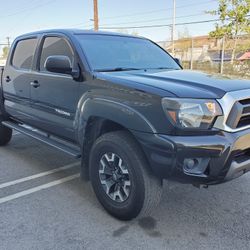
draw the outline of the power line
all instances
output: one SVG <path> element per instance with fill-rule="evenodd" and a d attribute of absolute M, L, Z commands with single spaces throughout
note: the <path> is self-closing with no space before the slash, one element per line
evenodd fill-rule
<path fill-rule="evenodd" d="M 136 21 L 132 22 L 134 21 L 129 22 L 115 23 L 114 25 L 128 24 L 133 23 L 141 23 L 152 22 L 157 21 L 170 20 L 174 19 L 171 17 L 169 18 L 163 18 L 153 19 L 140 21 Z M 206 15 L 206 12 L 205 14 L 203 13 L 201 13 L 197 14 L 199 13 L 190 15 L 179 16 L 175 18 L 177 19 L 191 17 Z M 111 25 L 109 24 L 101 24 L 104 25 Z"/>
<path fill-rule="evenodd" d="M 144 23 L 158 21 L 168 20 L 172 20 L 172 17 L 168 18 L 162 18 L 154 19 L 139 21 L 131 22 L 114 23 L 114 25 L 118 25 L 134 23 Z M 88 23 L 79 23 L 68 25 L 66 26 L 68 27 L 72 27 L 72 28 L 84 25 L 88 28 L 88 27 L 92 27 L 91 22 L 86 22 Z M 205 12 L 205 14 L 201 12 L 201 13 L 194 14 L 190 15 L 177 16 L 176 19 L 192 17 L 199 16 L 207 15 Z M 65 27 L 65 25 L 61 25 L 59 26 L 55 26 L 58 27 Z M 102 24 L 102 26 L 107 25 L 107 26 L 111 24 Z"/>
<path fill-rule="evenodd" d="M 18 15 L 24 13 L 28 11 L 28 12 L 24 18 L 19 21 L 19 24 L 25 20 L 25 19 L 32 14 L 31 10 L 39 9 L 40 8 L 49 4 L 53 2 L 55 2 L 58 0 L 50 0 L 44 3 L 33 6 L 31 8 L 27 9 L 22 9 L 21 11 L 17 12 L 4 16 L 3 17 L 13 16 Z M 12 32 L 17 29 L 17 24 L 16 26 L 11 28 L 10 30 L 9 28 L 9 33 Z M 39 0 L 31 0 L 30 4 L 31 3 L 34 3 Z M 1 16 L 0 18 L 2 18 Z"/>
<path fill-rule="evenodd" d="M 141 28 L 149 28 L 166 27 L 170 27 L 173 25 L 171 24 L 158 24 L 154 25 L 150 25 L 134 26 L 119 27 L 119 26 L 114 27 L 110 26 L 112 27 L 106 26 L 108 27 L 102 26 L 99 28 L 103 29 L 124 29 Z M 207 23 L 220 21 L 220 19 L 208 19 L 210 20 L 196 21 L 190 22 L 186 22 L 176 23 L 176 26 L 188 25 L 197 24 Z M 169 20 L 173 18 L 162 18 L 160 19 L 155 19 L 143 21 L 141 22 L 149 22 L 159 20 Z M 196 14 L 192 15 L 183 16 L 175 17 L 177 18 L 191 17 L 194 16 L 201 16 L 201 14 Z M 115 25 L 123 24 L 134 23 L 136 22 L 128 22 L 124 23 L 118 23 Z M 83 24 L 81 23 L 77 23 L 79 24 L 71 25 L 70 27 L 81 25 Z M 247 15 L 247 17 L 250 17 L 250 15 Z M 109 24 L 104 24 L 107 25 Z M 88 26 L 90 26 L 89 24 Z"/>
<path fill-rule="evenodd" d="M 157 25 L 151 25 L 135 26 L 119 27 L 99 27 L 102 29 L 125 29 L 142 28 L 149 28 L 166 27 L 170 27 L 173 25 L 171 24 L 159 24 Z M 178 25 L 186 25 L 195 24 L 206 23 L 219 21 L 219 19 L 210 19 L 212 20 L 198 21 L 192 22 L 180 23 L 176 23 L 176 27 Z"/>
<path fill-rule="evenodd" d="M 33 4 L 37 4 L 41 1 L 37 0 L 24 0 L 26 1 L 22 0 L 24 1 L 18 1 L 17 3 L 17 0 L 14 6 L 11 6 L 11 12 L 9 14 L 12 14 L 14 10 L 14 14 L 17 10 L 18 12 L 21 11 L 26 10 L 27 8 L 27 6 L 32 6 Z M 8 13 L 6 14 L 8 15 Z"/>
<path fill-rule="evenodd" d="M 27 6 L 33 5 L 31 4 L 35 2 L 38 0 L 30 0 L 32 1 L 28 1 L 30 2 L 26 4 L 22 3 L 21 4 L 20 6 L 20 2 L 16 4 L 15 3 L 15 8 L 11 8 L 12 12 L 8 13 L 10 14 L 7 13 L 6 15 L 0 16 L 2 19 L 2 17 L 15 15 L 17 13 L 22 12 L 27 10 Z"/>
<path fill-rule="evenodd" d="M 128 17 L 141 15 L 154 14 L 152 13 L 166 12 L 168 10 L 173 10 L 173 7 L 166 9 L 159 9 L 151 11 L 143 12 L 139 12 L 131 14 L 117 16 L 109 17 L 103 17 L 102 20 L 111 19 L 121 18 L 124 17 Z M 218 0 L 212 0 L 204 2 L 196 3 L 198 2 L 194 3 L 177 6 L 176 9 L 179 9 L 193 6 L 202 5 L 217 1 Z"/>
<path fill-rule="evenodd" d="M 1 16 L 0 17 L 1 18 L 9 17 L 21 14 L 28 11 L 40 8 L 41 7 L 45 6 L 51 3 L 57 1 L 55 0 L 52 0 L 48 1 L 44 3 L 39 4 L 31 7 L 32 8 L 25 8 L 13 13 Z"/>
<path fill-rule="evenodd" d="M 119 27 L 100 27 L 100 29 L 125 29 L 142 28 L 149 28 L 166 27 L 170 27 L 173 25 L 171 24 L 159 24 L 157 25 L 151 25 L 135 26 Z M 211 19 L 209 20 L 198 21 L 188 22 L 177 23 L 174 25 L 178 26 L 187 25 L 198 24 L 214 22 L 220 21 L 220 19 Z M 250 15 L 247 15 L 247 17 L 250 17 Z M 228 20 L 230 20 L 229 18 Z"/>
<path fill-rule="evenodd" d="M 196 3 L 198 2 L 190 4 L 189 4 L 178 6 L 176 6 L 176 9 L 184 8 L 194 6 L 206 4 L 213 2 L 217 2 L 217 0 L 211 0 L 209 1 L 204 2 Z"/>
<path fill-rule="evenodd" d="M 45 6 L 52 2 L 54 2 L 55 1 L 51 0 L 44 3 L 38 4 L 40 5 L 33 6 L 30 8 L 25 8 L 18 11 L 14 13 L 8 14 L 0 17 L 1 18 L 13 16 L 21 14 L 26 12 L 32 10 Z M 150 11 L 144 12 L 140 12 L 132 14 L 126 15 L 117 16 L 111 17 L 105 17 L 102 19 L 111 19 L 125 17 L 135 16 L 148 14 L 160 12 L 166 12 L 166 10 L 160 9 L 157 10 Z M 183 8 L 195 5 L 201 5 L 205 4 L 210 3 L 217 0 L 212 0 L 208 1 L 199 3 L 195 3 L 184 5 L 178 6 L 175 8 Z M 82 23 L 79 23 L 68 26 L 68 27 L 72 27 L 81 26 L 84 24 Z M 86 23 L 88 29 L 91 25 Z M 38 0 L 34 0 L 30 2 L 33 3 L 37 1 Z M 115 24 L 115 25 L 119 25 L 123 23 L 117 23 L 119 24 Z M 150 22 L 152 21 L 150 20 L 149 20 L 145 22 Z M 174 8 L 169 8 L 169 10 L 173 9 Z M 162 19 L 163 20 L 167 20 L 166 18 Z M 154 21 L 158 21 L 156 19 L 155 20 L 151 20 Z M 102 24 L 105 25 L 109 25 L 107 24 Z M 140 22 L 135 22 L 138 23 Z M 179 18 L 178 16 L 177 18 Z M 135 23 L 134 21 L 133 23 Z M 124 24 L 126 24 L 125 22 Z M 159 20 L 160 22 L 160 19 Z"/>

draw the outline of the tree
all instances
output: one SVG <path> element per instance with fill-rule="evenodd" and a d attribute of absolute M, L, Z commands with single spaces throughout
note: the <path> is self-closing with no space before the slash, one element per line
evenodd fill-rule
<path fill-rule="evenodd" d="M 233 40 L 233 46 L 232 51 L 231 62 L 232 64 L 235 58 L 239 35 L 247 33 L 250 33 L 250 21 L 249 17 L 250 7 L 250 0 L 219 0 L 218 10 L 209 11 L 207 12 L 213 15 L 218 15 L 220 20 L 215 26 L 215 30 L 209 33 L 209 35 L 214 38 L 220 38 L 225 37 Z"/>
<path fill-rule="evenodd" d="M 3 47 L 2 52 L 3 50 L 2 56 L 5 60 L 6 59 L 8 55 L 9 51 L 9 47 L 5 47 L 7 46 Z"/>

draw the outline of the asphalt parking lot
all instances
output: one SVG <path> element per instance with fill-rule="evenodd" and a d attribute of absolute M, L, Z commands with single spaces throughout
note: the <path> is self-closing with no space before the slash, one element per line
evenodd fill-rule
<path fill-rule="evenodd" d="M 97 202 L 89 183 L 82 183 L 79 178 L 79 162 L 56 150 L 20 134 L 16 134 L 9 145 L 0 149 L 0 250 L 11 249 L 104 249 L 249 249 L 250 243 L 250 173 L 232 182 L 206 189 L 198 189 L 191 186 L 172 183 L 164 183 L 164 193 L 162 202 L 153 215 L 147 218 L 130 222 L 121 222 L 108 215 Z"/>

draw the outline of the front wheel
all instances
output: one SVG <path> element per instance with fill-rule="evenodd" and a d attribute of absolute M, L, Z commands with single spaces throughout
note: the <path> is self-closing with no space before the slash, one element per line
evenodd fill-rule
<path fill-rule="evenodd" d="M 162 182 L 152 174 L 147 165 L 147 162 L 141 149 L 131 135 L 125 131 L 118 131 L 105 134 L 96 140 L 92 148 L 90 155 L 90 177 L 94 191 L 99 201 L 108 212 L 115 217 L 122 220 L 130 220 L 138 216 L 145 216 L 150 214 L 160 201 L 162 190 Z"/>

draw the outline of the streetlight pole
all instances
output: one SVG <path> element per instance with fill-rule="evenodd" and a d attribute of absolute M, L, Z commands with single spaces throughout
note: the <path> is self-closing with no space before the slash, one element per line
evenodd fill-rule
<path fill-rule="evenodd" d="M 94 30 L 97 31 L 98 31 L 99 27 L 99 23 L 98 12 L 98 0 L 93 0 L 94 6 Z"/>

